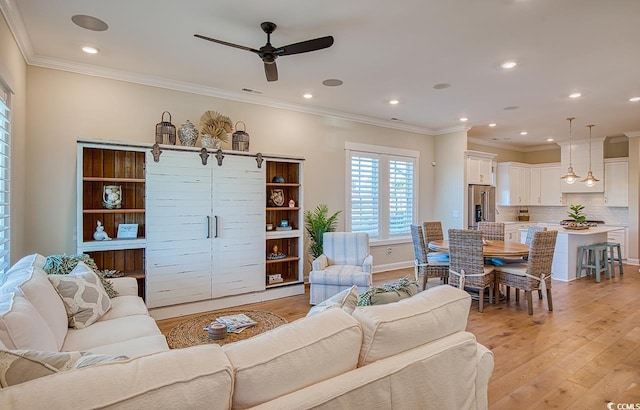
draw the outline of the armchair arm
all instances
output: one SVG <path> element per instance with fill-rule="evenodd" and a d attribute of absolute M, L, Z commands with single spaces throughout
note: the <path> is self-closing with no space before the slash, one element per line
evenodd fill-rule
<path fill-rule="evenodd" d="M 124 276 L 126 277 L 110 278 L 106 279 L 111 282 L 113 286 L 114 290 L 118 292 L 119 296 L 123 296 L 128 295 L 138 296 L 138 289 L 137 280 L 134 278 Z"/>
<path fill-rule="evenodd" d="M 326 269 L 328 265 L 328 260 L 326 255 L 322 254 L 312 262 L 312 270 L 317 271 Z"/>
<path fill-rule="evenodd" d="M 372 272 L 373 256 L 370 254 L 366 256 L 363 262 L 362 268 L 363 272 L 370 273 Z"/>

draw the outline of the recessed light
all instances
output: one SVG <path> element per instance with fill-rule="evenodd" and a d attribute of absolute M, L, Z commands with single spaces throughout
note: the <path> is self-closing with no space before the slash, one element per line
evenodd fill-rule
<path fill-rule="evenodd" d="M 438 90 L 443 89 L 449 88 L 452 85 L 448 83 L 439 83 L 434 85 L 433 84 L 433 88 Z"/>
<path fill-rule="evenodd" d="M 523 136 L 528 134 L 528 132 L 526 131 L 522 131 L 521 130 L 520 135 L 524 135 Z"/>
<path fill-rule="evenodd" d="M 313 95 L 309 93 L 306 93 L 302 96 L 306 99 L 310 99 L 314 96 Z"/>
<path fill-rule="evenodd" d="M 547 138 L 546 141 L 549 142 L 553 142 L 554 140 L 554 138 Z"/>
<path fill-rule="evenodd" d="M 96 48 L 91 46 L 83 46 L 81 50 L 88 54 L 96 54 L 100 51 Z"/>
<path fill-rule="evenodd" d="M 490 127 L 495 127 L 498 125 L 495 123 L 491 123 L 487 125 Z"/>
<path fill-rule="evenodd" d="M 93 31 L 104 31 L 108 29 L 108 25 L 103 21 L 97 18 L 91 16 L 85 15 L 75 15 L 71 17 L 72 22 L 82 28 Z"/>
<path fill-rule="evenodd" d="M 505 61 L 505 62 L 501 64 L 501 67 L 505 69 L 511 69 L 517 66 L 517 62 L 510 60 L 509 61 Z"/>
<path fill-rule="evenodd" d="M 640 101 L 640 97 L 633 97 L 628 100 L 631 102 L 636 102 Z"/>
<path fill-rule="evenodd" d="M 341 86 L 343 83 L 343 81 L 338 79 L 327 79 L 322 82 L 323 85 L 332 87 L 337 86 Z"/>
<path fill-rule="evenodd" d="M 581 97 L 582 94 L 578 92 L 576 92 L 571 94 L 570 93 L 569 98 L 573 98 L 573 99 Z"/>
<path fill-rule="evenodd" d="M 399 102 L 399 100 L 395 99 L 393 99 L 389 101 L 389 104 L 393 105 L 397 105 Z"/>
<path fill-rule="evenodd" d="M 468 118 L 466 117 L 462 117 L 458 120 L 462 122 L 467 122 L 468 120 Z"/>

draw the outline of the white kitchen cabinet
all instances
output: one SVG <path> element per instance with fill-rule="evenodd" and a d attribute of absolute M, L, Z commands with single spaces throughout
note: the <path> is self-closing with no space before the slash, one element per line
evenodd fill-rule
<path fill-rule="evenodd" d="M 527 229 L 530 224 L 524 223 L 505 223 L 505 242 L 521 242 L 521 233 L 520 233 L 522 229 Z"/>
<path fill-rule="evenodd" d="M 539 168 L 540 172 L 540 194 L 539 205 L 546 206 L 563 206 L 563 198 L 561 186 L 562 181 L 561 178 L 563 174 L 561 165 L 557 164 L 555 165 L 546 165 Z"/>
<path fill-rule="evenodd" d="M 491 185 L 495 187 L 495 163 L 493 160 L 496 154 L 473 151 L 466 151 L 467 184 Z"/>
<path fill-rule="evenodd" d="M 627 259 L 627 251 L 626 240 L 627 236 L 626 233 L 627 229 L 622 227 L 620 230 L 611 231 L 607 233 L 607 240 L 610 242 L 616 242 L 621 244 L 621 249 L 622 259 L 625 260 Z"/>
<path fill-rule="evenodd" d="M 624 160 L 618 159 L 606 161 L 604 167 L 604 197 L 605 205 L 609 207 L 628 207 L 628 160 L 625 158 Z"/>
<path fill-rule="evenodd" d="M 529 204 L 530 184 L 530 169 L 528 164 L 517 163 L 513 162 L 497 163 L 496 189 L 497 191 L 497 204 L 501 206 L 523 206 Z"/>
<path fill-rule="evenodd" d="M 147 166 L 146 199 L 148 208 L 146 225 L 147 233 L 146 271 L 147 305 L 152 308 L 265 290 L 264 248 L 265 244 L 265 207 L 264 168 L 258 168 L 254 157 L 226 155 L 221 166 L 212 155 L 204 166 L 196 152 L 188 152 L 164 150 L 158 163 L 154 161 L 151 153 L 147 154 Z"/>

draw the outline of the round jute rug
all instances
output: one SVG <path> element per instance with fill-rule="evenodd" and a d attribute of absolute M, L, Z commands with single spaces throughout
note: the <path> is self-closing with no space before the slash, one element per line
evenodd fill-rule
<path fill-rule="evenodd" d="M 241 310 L 221 310 L 200 315 L 186 320 L 173 327 L 167 336 L 167 343 L 171 349 L 183 348 L 196 345 L 214 343 L 221 345 L 249 338 L 287 323 L 285 319 L 275 314 L 265 311 Z M 220 340 L 210 340 L 207 331 L 203 328 L 219 317 L 239 314 L 245 314 L 257 322 L 257 324 L 246 329 L 240 333 L 228 333 L 224 339 Z"/>

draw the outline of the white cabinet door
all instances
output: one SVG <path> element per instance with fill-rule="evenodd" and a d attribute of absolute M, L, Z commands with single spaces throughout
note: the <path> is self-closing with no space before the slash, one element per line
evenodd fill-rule
<path fill-rule="evenodd" d="M 467 184 L 491 185 L 495 185 L 495 179 L 494 166 L 495 164 L 492 159 L 495 155 L 481 152 L 467 151 Z"/>
<path fill-rule="evenodd" d="M 497 204 L 503 206 L 517 206 L 528 205 L 529 191 L 530 182 L 529 179 L 529 167 L 525 164 L 510 163 L 499 163 L 497 167 L 497 179 L 496 183 L 497 197 Z"/>
<path fill-rule="evenodd" d="M 234 156 L 226 155 L 221 166 L 213 165 L 213 220 L 212 235 L 213 263 L 211 289 L 213 298 L 262 290 L 265 288 L 265 208 L 266 200 L 264 167 L 258 168 L 254 157 Z"/>
<path fill-rule="evenodd" d="M 611 231 L 607 233 L 607 240 L 611 242 L 616 242 L 621 244 L 621 254 L 623 260 L 627 260 L 626 233 L 626 229 L 624 228 L 619 229 L 621 230 Z"/>
<path fill-rule="evenodd" d="M 539 204 L 545 206 L 559 206 L 563 205 L 562 202 L 561 177 L 563 174 L 561 165 L 554 166 L 542 167 L 540 169 L 540 199 Z"/>
<path fill-rule="evenodd" d="M 211 299 L 211 267 L 212 263 L 210 219 L 212 214 L 211 195 L 212 178 L 211 166 L 203 166 L 196 156 L 186 157 L 184 152 L 164 151 L 159 162 L 155 162 L 150 153 L 147 154 L 146 191 L 147 212 L 146 217 L 147 248 L 146 257 L 146 303 L 150 308 L 207 299 Z"/>
<path fill-rule="evenodd" d="M 530 182 L 529 205 L 541 205 L 541 168 L 537 167 L 531 167 L 530 170 Z"/>
<path fill-rule="evenodd" d="M 617 161 L 615 162 L 605 162 L 604 185 L 604 192 L 605 205 L 611 207 L 628 207 L 628 161 Z"/>

